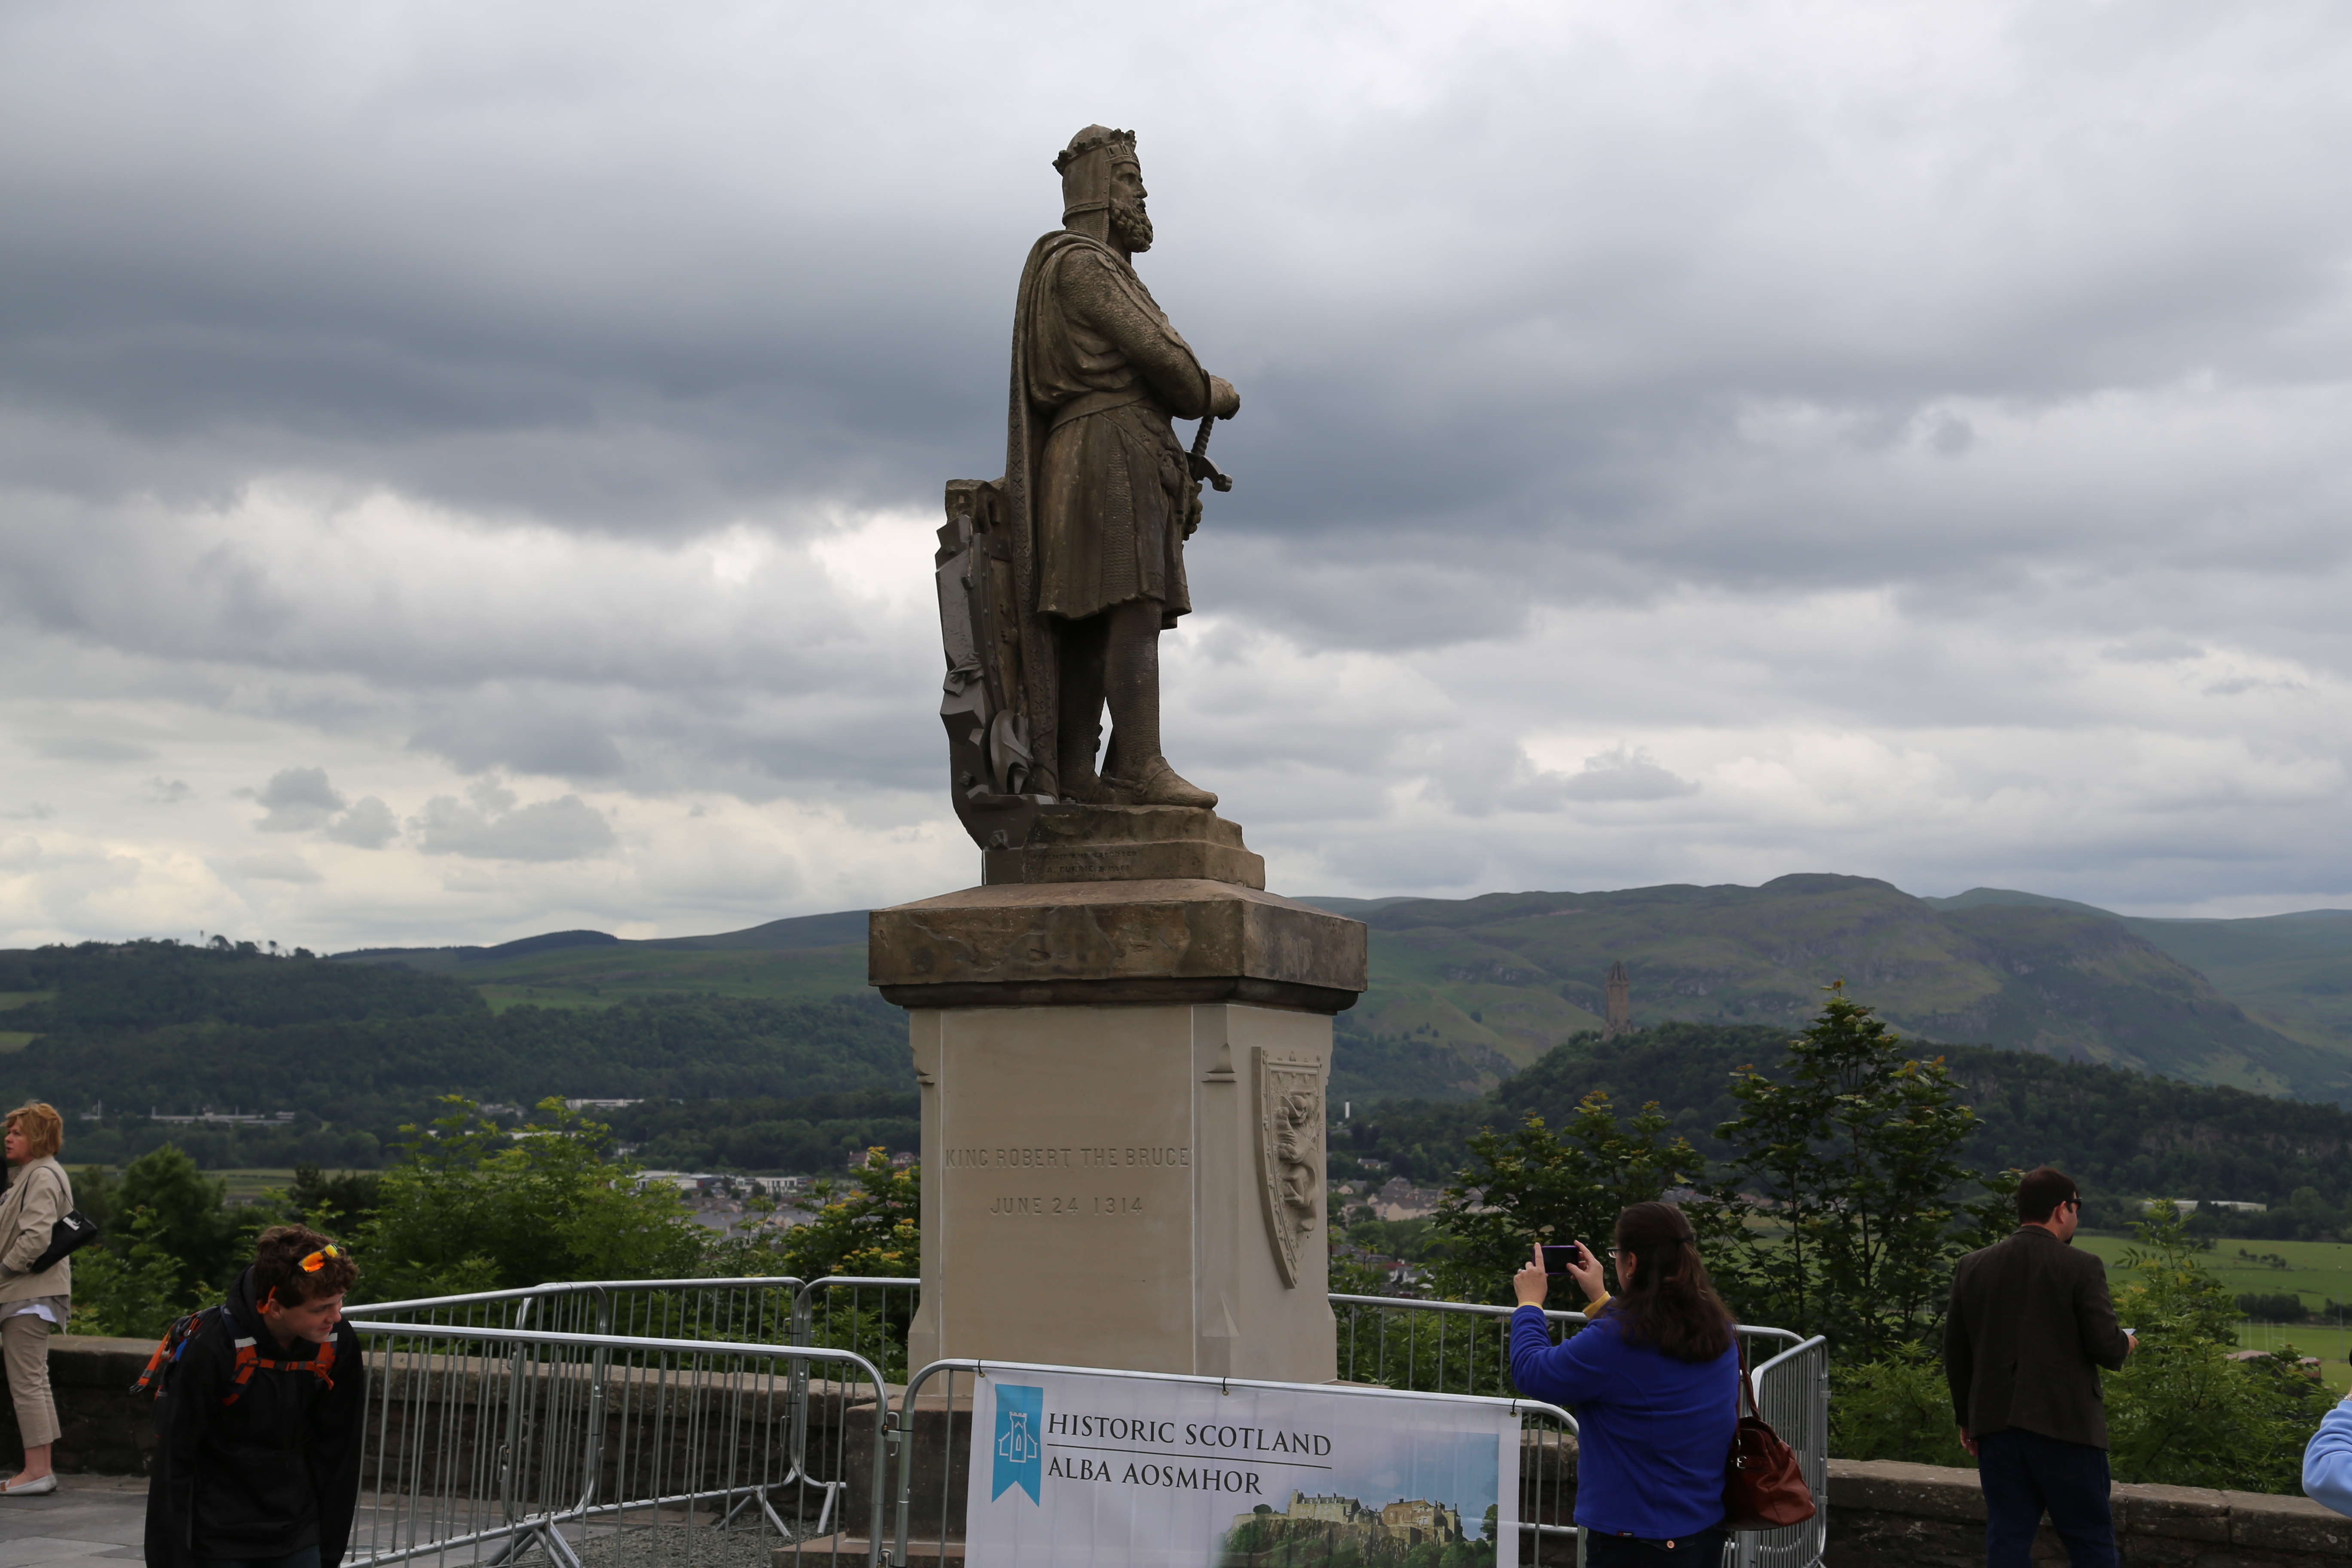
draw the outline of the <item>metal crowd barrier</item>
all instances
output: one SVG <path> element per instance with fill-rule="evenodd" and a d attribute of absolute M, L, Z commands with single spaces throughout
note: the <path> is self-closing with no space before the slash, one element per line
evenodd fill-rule
<path fill-rule="evenodd" d="M 1508 1375 L 1509 1307 L 1334 1294 L 1330 1299 L 1339 1324 L 1339 1379 L 1402 1390 L 1507 1397 L 1517 1394 Z M 1726 1568 L 1814 1568 L 1822 1560 L 1826 1538 L 1829 1380 L 1826 1341 L 1779 1328 L 1738 1324 L 1743 1359 L 1752 1371 L 1760 1414 L 1796 1452 L 1817 1506 L 1813 1520 L 1780 1531 L 1738 1533 L 1727 1549 Z M 1582 1312 L 1546 1310 L 1555 1342 L 1590 1321 Z"/>
<path fill-rule="evenodd" d="M 1828 1524 L 1826 1470 L 1828 1458 L 1830 1380 L 1827 1340 L 1818 1335 L 1793 1343 L 1770 1359 L 1753 1365 L 1752 1373 L 1759 1415 L 1796 1453 L 1816 1504 L 1814 1518 L 1798 1526 L 1735 1536 L 1726 1568 L 1812 1568 L 1823 1559 Z M 1775 1330 L 1793 1342 L 1797 1336 Z"/>
<path fill-rule="evenodd" d="M 908 1383 L 890 1446 L 899 1454 L 902 1488 L 919 1451 L 925 1472 L 942 1478 L 928 1537 L 918 1508 L 916 1542 L 960 1541 L 970 1390 L 958 1406 L 953 1378 L 970 1363 L 940 1363 L 908 1377 L 904 1338 L 918 1300 L 918 1279 L 834 1276 L 819 1279 L 748 1279 L 578 1282 L 360 1307 L 366 1331 L 411 1338 L 476 1333 L 549 1342 L 587 1340 L 614 1350 L 676 1352 L 688 1342 L 708 1355 L 716 1342 L 788 1363 L 775 1421 L 790 1426 L 793 1463 L 774 1484 L 824 1491 L 818 1520 L 829 1529 L 864 1518 L 880 1494 L 853 1465 L 843 1470 L 830 1456 L 880 1438 L 872 1415 L 887 1405 L 872 1401 L 853 1380 L 815 1376 L 811 1363 L 844 1361 L 866 1369 L 877 1387 Z M 1508 1376 L 1509 1308 L 1333 1294 L 1339 1330 L 1339 1380 L 1381 1393 L 1502 1399 L 1536 1413 L 1552 1408 L 1517 1398 Z M 1821 1510 L 1808 1524 L 1735 1537 L 1725 1568 L 1816 1568 L 1825 1543 L 1829 1381 L 1825 1342 L 1780 1329 L 1742 1324 L 1738 1329 L 1765 1418 L 1797 1452 Z M 1523 1448 L 1522 1562 L 1568 1561 L 1554 1537 L 1573 1535 L 1574 1421 L 1529 1431 Z M 1546 1311 L 1556 1340 L 1588 1322 L 1582 1312 Z M 872 1557 L 874 1536 L 845 1544 L 837 1532 L 827 1551 Z M 947 1392 L 918 1392 L 938 1375 L 950 1377 Z M 900 1568 L 908 1539 L 903 1521 L 896 1537 Z M 500 1364 L 522 1365 L 520 1352 L 506 1352 Z M 560 1559 L 562 1568 L 596 1568 Z"/>
<path fill-rule="evenodd" d="M 422 1321 L 353 1318 L 370 1349 L 360 1511 L 347 1564 L 458 1562 L 520 1568 L 767 1568 L 781 1550 L 791 1563 L 877 1563 L 887 1422 L 842 1419 L 840 1412 L 888 1410 L 882 1373 L 869 1360 L 844 1350 Z M 830 1403 L 836 1417 L 812 1423 L 809 1412 Z"/>
<path fill-rule="evenodd" d="M 765 1343 L 800 1343 L 793 1331 L 804 1284 L 793 1277 L 558 1282 L 512 1289 L 355 1306 L 351 1310 L 373 1321 L 397 1320 L 449 1326 L 545 1329 L 551 1331 Z"/>
<path fill-rule="evenodd" d="M 1339 1326 L 1339 1379 L 1419 1392 L 1451 1392 L 1507 1397 L 1517 1393 L 1508 1380 L 1509 1323 L 1516 1309 L 1491 1305 L 1334 1294 L 1329 1299 Z M 1761 1358 L 1799 1344 L 1801 1337 L 1789 1330 L 1754 1325 L 1737 1325 L 1744 1360 L 1753 1369 L 1767 1364 Z M 1546 1310 L 1555 1342 L 1590 1321 L 1584 1312 Z"/>
<path fill-rule="evenodd" d="M 919 1279 L 832 1276 L 796 1285 L 792 1322 L 793 1343 L 828 1346 L 854 1351 L 877 1363 L 893 1381 L 903 1382 L 908 1371 L 906 1357 L 907 1334 L 919 1301 Z"/>

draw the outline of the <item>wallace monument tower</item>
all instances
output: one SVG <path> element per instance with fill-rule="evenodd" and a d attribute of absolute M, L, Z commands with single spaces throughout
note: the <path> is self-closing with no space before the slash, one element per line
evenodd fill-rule
<path fill-rule="evenodd" d="M 1159 635 L 1192 608 L 1184 552 L 1203 519 L 1202 488 L 1232 489 L 1206 455 L 1213 423 L 1240 414 L 1236 389 L 1205 370 L 1134 268 L 1154 238 L 1134 133 L 1089 125 L 1057 157 L 1063 224 L 1032 247 L 1015 290 L 1004 476 L 949 481 L 935 565 L 946 665 L 942 703 L 952 805 L 981 850 L 981 884 L 871 915 L 868 974 L 886 998 L 907 1008 L 922 1104 L 922 1292 L 909 1342 L 910 1364 L 961 1357 L 1307 1381 L 1335 1376 L 1334 1321 L 1326 1299 L 1325 1100 L 1335 1014 L 1351 1005 L 1368 983 L 1363 925 L 1265 891 L 1265 862 L 1162 750 Z M 1199 421 L 1188 450 L 1174 419 Z"/>

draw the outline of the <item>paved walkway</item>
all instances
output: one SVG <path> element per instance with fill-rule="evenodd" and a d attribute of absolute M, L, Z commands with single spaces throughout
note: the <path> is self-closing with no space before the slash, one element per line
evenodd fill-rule
<path fill-rule="evenodd" d="M 0 1499 L 0 1568 L 40 1568 L 47 1564 L 89 1565 L 96 1560 L 142 1561 L 147 1482 L 144 1478 L 60 1474 L 58 1492 L 36 1498 Z"/>

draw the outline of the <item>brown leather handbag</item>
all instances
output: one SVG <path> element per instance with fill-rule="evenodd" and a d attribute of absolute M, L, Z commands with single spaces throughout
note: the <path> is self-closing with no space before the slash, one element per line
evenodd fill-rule
<path fill-rule="evenodd" d="M 1816 1514 L 1816 1503 L 1795 1451 L 1758 1414 L 1751 1376 L 1742 1355 L 1741 1384 L 1745 1413 L 1739 1414 L 1727 1461 L 1724 1493 L 1725 1528 L 1736 1531 L 1758 1531 L 1781 1528 L 1807 1521 Z M 1742 1409 L 1739 1395 L 1735 1398 L 1736 1409 Z"/>

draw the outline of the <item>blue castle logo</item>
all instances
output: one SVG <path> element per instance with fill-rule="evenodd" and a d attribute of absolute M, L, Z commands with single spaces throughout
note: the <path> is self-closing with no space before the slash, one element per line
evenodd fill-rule
<path fill-rule="evenodd" d="M 1042 1463 L 1043 1388 L 1034 1386 L 999 1384 L 996 1390 L 996 1415 L 992 1501 L 1015 1484 L 1026 1491 L 1034 1502 L 1041 1502 Z"/>

